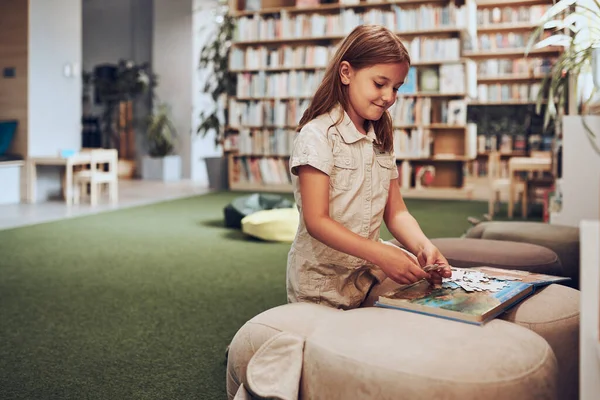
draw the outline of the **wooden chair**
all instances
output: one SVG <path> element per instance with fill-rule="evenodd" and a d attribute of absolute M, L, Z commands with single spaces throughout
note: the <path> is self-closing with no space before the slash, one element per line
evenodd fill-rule
<path fill-rule="evenodd" d="M 488 174 L 490 193 L 488 201 L 488 212 L 489 218 L 493 218 L 496 211 L 501 200 L 500 196 L 502 192 L 508 193 L 510 186 L 510 177 L 502 174 L 502 170 L 500 153 L 496 151 L 489 152 L 488 161 Z M 522 195 L 524 191 L 524 186 L 522 183 L 517 190 L 518 193 Z"/>
<path fill-rule="evenodd" d="M 117 150 L 113 149 L 96 149 L 90 151 L 91 158 L 90 163 L 90 168 L 75 172 L 73 179 L 76 188 L 74 196 L 74 203 L 79 204 L 82 193 L 87 193 L 87 187 L 89 184 L 90 202 L 92 206 L 98 204 L 98 197 L 103 185 L 107 184 L 109 191 L 109 201 L 114 204 L 118 201 L 118 157 Z M 104 165 L 108 165 L 108 170 L 105 172 Z M 101 170 L 97 167 L 102 164 Z"/>
<path fill-rule="evenodd" d="M 529 205 L 541 201 L 546 209 L 548 195 L 554 188 L 555 180 L 551 173 L 551 170 L 547 171 L 537 171 L 530 174 L 526 179 L 525 186 L 525 190 L 523 198 L 522 213 L 523 218 L 527 217 L 529 209 Z M 552 163 L 552 152 L 548 151 L 530 151 L 530 157 L 535 158 L 539 158 L 548 160 Z"/>

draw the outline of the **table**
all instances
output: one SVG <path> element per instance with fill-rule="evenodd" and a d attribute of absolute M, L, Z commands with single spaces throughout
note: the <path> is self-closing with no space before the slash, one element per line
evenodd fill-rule
<path fill-rule="evenodd" d="M 110 149 L 99 149 L 84 148 L 80 152 L 68 157 L 54 156 L 29 157 L 26 162 L 27 186 L 26 201 L 29 203 L 35 203 L 36 196 L 37 168 L 38 165 L 61 166 L 65 166 L 65 173 L 64 194 L 67 205 L 73 204 L 73 189 L 74 185 L 73 174 L 75 166 L 83 166 L 91 164 L 93 151 L 94 155 L 94 163 L 106 163 L 115 165 L 110 165 L 111 171 L 117 169 L 116 160 L 116 150 Z"/>
<path fill-rule="evenodd" d="M 552 164 L 551 158 L 541 157 L 511 157 L 508 164 L 510 184 L 509 188 L 508 211 L 508 217 L 513 219 L 514 199 L 516 191 L 516 186 L 521 180 L 515 176 L 517 173 L 524 172 L 532 172 L 536 171 L 541 172 L 551 172 Z M 524 180 L 524 186 L 522 204 L 522 215 L 525 219 L 527 215 L 527 194 L 528 190 L 527 185 L 527 180 Z"/>

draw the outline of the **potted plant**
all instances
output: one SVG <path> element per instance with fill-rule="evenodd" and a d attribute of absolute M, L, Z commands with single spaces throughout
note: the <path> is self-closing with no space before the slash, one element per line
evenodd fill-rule
<path fill-rule="evenodd" d="M 90 89 L 93 88 L 94 102 L 102 106 L 102 116 L 100 120 L 103 147 L 117 149 L 119 153 L 119 176 L 125 178 L 132 178 L 135 167 L 135 150 L 134 145 L 135 121 L 141 120 L 133 115 L 134 102 L 146 95 L 151 93 L 153 88 L 157 85 L 157 76 L 151 71 L 150 64 L 146 63 L 138 65 L 131 61 L 120 60 L 115 64 L 104 64 L 96 66 L 92 72 L 84 72 L 83 77 L 84 94 L 91 101 Z"/>
<path fill-rule="evenodd" d="M 544 80 L 537 100 L 536 111 L 540 114 L 543 103 L 547 103 L 544 115 L 544 127 L 560 119 L 569 98 L 575 98 L 569 95 L 569 91 L 582 92 L 575 97 L 577 114 L 585 115 L 593 111 L 592 104 L 600 87 L 600 72 L 599 68 L 600 46 L 600 0 L 591 0 L 587 2 L 579 0 L 559 0 L 546 13 L 530 38 L 526 48 L 526 56 L 532 49 L 540 49 L 550 46 L 561 46 L 563 49 L 548 75 Z M 600 150 L 596 140 L 596 134 L 583 119 L 583 123 L 593 148 L 600 156 Z M 593 76 L 592 85 L 584 83 L 582 88 L 581 81 L 587 77 Z M 541 40 L 543 32 L 550 30 L 554 34 Z"/>
<path fill-rule="evenodd" d="M 210 94 L 214 107 L 210 112 L 201 112 L 200 117 L 200 124 L 195 132 L 204 138 L 210 133 L 215 134 L 214 143 L 216 147 L 222 144 L 225 137 L 229 132 L 229 117 L 227 107 L 228 96 L 235 95 L 237 80 L 237 75 L 229 70 L 229 57 L 235 29 L 235 20 L 229 13 L 229 8 L 226 2 L 221 1 L 215 17 L 216 29 L 212 31 L 200 53 L 199 62 L 199 67 L 206 72 L 203 91 Z M 227 165 L 226 158 L 221 157 L 205 157 L 209 181 L 209 187 L 217 189 L 227 188 L 227 181 L 226 177 Z"/>
<path fill-rule="evenodd" d="M 170 110 L 168 105 L 164 103 L 158 103 L 153 112 L 149 115 L 147 120 L 146 137 L 148 145 L 148 155 L 144 156 L 142 162 L 142 178 L 149 180 L 176 181 L 181 179 L 181 156 L 174 154 L 177 134 L 176 130 L 170 118 Z"/>

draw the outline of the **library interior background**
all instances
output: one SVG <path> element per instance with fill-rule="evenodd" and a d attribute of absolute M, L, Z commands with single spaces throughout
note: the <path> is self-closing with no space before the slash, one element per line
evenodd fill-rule
<path fill-rule="evenodd" d="M 408 75 L 391 109 L 399 189 L 410 211 L 429 238 L 454 244 L 445 248 L 458 264 L 470 250 L 481 266 L 493 257 L 501 268 L 503 256 L 520 266 L 518 256 L 496 254 L 488 242 L 526 246 L 523 257 L 540 248 L 555 255 L 574 292 L 584 295 L 585 259 L 597 270 L 597 261 L 584 255 L 582 223 L 597 223 L 600 215 L 600 59 L 600 6 L 597 1 L 499 0 L 75 0 L 36 1 L 0 0 L 0 398 L 120 398 L 231 399 L 226 390 L 227 348 L 235 334 L 252 317 L 286 303 L 286 259 L 299 222 L 289 164 L 296 128 L 341 40 L 358 24 L 383 24 L 401 38 L 412 60 Z M 383 226 L 380 238 L 391 241 L 393 235 Z"/>

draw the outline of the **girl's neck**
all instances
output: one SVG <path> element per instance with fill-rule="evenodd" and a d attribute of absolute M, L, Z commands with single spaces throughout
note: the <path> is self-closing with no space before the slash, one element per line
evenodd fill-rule
<path fill-rule="evenodd" d="M 367 133 L 368 121 L 358 115 L 351 105 L 349 103 L 348 107 L 348 111 L 347 109 L 346 112 L 358 131 L 362 134 L 366 135 Z"/>

